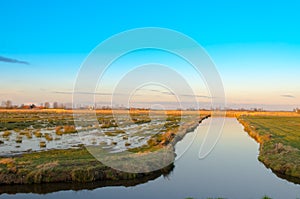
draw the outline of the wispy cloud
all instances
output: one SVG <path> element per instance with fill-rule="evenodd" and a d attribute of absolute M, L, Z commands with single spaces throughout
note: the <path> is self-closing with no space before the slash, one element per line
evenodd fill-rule
<path fill-rule="evenodd" d="M 91 92 L 75 92 L 75 93 L 72 91 L 54 91 L 51 93 L 61 94 L 65 94 L 70 95 L 75 94 L 92 95 L 108 96 L 117 95 L 127 95 L 123 93 L 109 93 Z M 152 89 L 140 89 L 138 90 L 143 90 L 148 91 L 155 92 L 159 94 L 172 96 L 176 94 L 173 93 L 168 91 L 163 91 Z M 203 95 L 184 94 L 183 94 L 177 94 L 183 97 L 191 97 L 211 99 L 212 97 L 207 96 Z M 135 94 L 135 96 L 144 96 L 141 94 Z"/>
<path fill-rule="evenodd" d="M 281 96 L 281 97 L 290 98 L 295 98 L 295 96 L 288 94 L 284 94 L 282 95 Z"/>
<path fill-rule="evenodd" d="M 79 92 L 65 91 L 55 91 L 52 93 L 61 94 L 78 94 L 93 95 L 102 95 L 109 96 L 113 94 L 109 93 L 104 93 L 90 92 Z"/>
<path fill-rule="evenodd" d="M 155 92 L 166 95 L 169 95 L 173 96 L 175 94 L 173 93 L 168 91 L 164 91 L 153 89 L 141 89 L 139 90 L 143 90 Z M 187 94 L 186 94 L 177 94 L 184 97 L 192 97 L 203 98 L 210 99 L 213 98 L 205 95 L 201 95 Z"/>
<path fill-rule="evenodd" d="M 183 94 L 182 96 L 189 97 L 194 97 L 203 98 L 210 99 L 213 97 L 202 95 L 194 95 L 190 94 L 192 95 Z"/>
<path fill-rule="evenodd" d="M 24 64 L 29 65 L 29 62 L 15 59 L 5 57 L 1 56 L 0 57 L 0 62 L 15 63 Z"/>

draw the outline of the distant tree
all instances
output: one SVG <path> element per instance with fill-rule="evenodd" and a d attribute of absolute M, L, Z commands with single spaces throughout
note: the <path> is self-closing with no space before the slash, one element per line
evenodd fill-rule
<path fill-rule="evenodd" d="M 53 108 L 56 109 L 58 108 L 58 102 L 54 102 L 53 104 Z"/>
<path fill-rule="evenodd" d="M 30 109 L 36 108 L 36 105 L 35 104 L 31 104 L 30 107 Z"/>
<path fill-rule="evenodd" d="M 65 107 L 64 103 L 61 103 L 58 108 L 63 109 L 65 109 Z"/>
<path fill-rule="evenodd" d="M 50 103 L 49 102 L 45 102 L 44 107 L 45 109 L 49 109 L 50 107 Z"/>
<path fill-rule="evenodd" d="M 7 109 L 12 108 L 12 101 L 11 100 L 7 100 L 5 103 L 5 106 Z"/>

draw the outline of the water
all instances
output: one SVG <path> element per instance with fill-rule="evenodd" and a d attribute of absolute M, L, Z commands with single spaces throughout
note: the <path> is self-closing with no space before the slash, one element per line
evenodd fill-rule
<path fill-rule="evenodd" d="M 199 198 L 218 197 L 237 199 L 258 199 L 266 195 L 275 199 L 293 199 L 300 198 L 300 186 L 279 178 L 257 160 L 258 152 L 258 144 L 243 131 L 243 127 L 233 118 L 226 118 L 222 135 L 219 142 L 209 156 L 202 160 L 198 159 L 198 155 L 199 149 L 204 137 L 204 133 L 209 125 L 210 120 L 205 120 L 194 133 L 189 134 L 180 142 L 176 146 L 177 153 L 182 152 L 195 136 L 194 141 L 190 148 L 175 163 L 175 168 L 168 177 L 159 177 L 154 180 L 145 183 L 130 187 L 118 186 L 113 186 L 98 188 L 91 190 L 69 191 L 60 191 L 43 195 L 39 194 L 21 194 L 10 195 L 6 194 L 0 195 L 0 198 L 18 198 L 27 199 L 41 198 L 54 199 L 59 198 L 64 199 L 77 199 L 82 198 L 97 199 L 101 198 L 106 199 L 112 198 L 145 199 L 172 199 L 183 199 L 187 197 Z"/>

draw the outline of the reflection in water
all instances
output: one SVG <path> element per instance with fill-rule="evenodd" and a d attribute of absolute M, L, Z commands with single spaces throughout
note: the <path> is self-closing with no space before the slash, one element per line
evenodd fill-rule
<path fill-rule="evenodd" d="M 28 188 L 28 191 L 18 190 L 13 192 L 22 192 L 14 195 L 2 194 L 1 198 L 33 199 L 37 198 L 48 199 L 77 199 L 86 198 L 93 199 L 106 198 L 142 199 L 164 198 L 181 199 L 189 197 L 198 198 L 214 198 L 219 197 L 231 199 L 251 198 L 258 199 L 265 195 L 274 199 L 291 198 L 291 199 L 300 198 L 300 186 L 277 177 L 273 172 L 257 160 L 259 145 L 243 130 L 243 126 L 234 118 L 226 118 L 224 129 L 220 140 L 212 152 L 204 159 L 198 159 L 199 148 L 204 139 L 204 134 L 209 126 L 210 120 L 205 120 L 194 133 L 189 134 L 180 142 L 176 146 L 176 153 L 181 154 L 191 142 L 195 138 L 194 142 L 188 150 L 176 161 L 174 170 L 165 178 L 162 176 L 158 175 L 152 179 L 147 179 L 143 182 L 132 183 L 132 186 L 128 187 L 124 184 L 104 184 L 87 187 L 78 188 L 73 184 L 60 190 L 70 190 L 88 189 L 77 191 L 65 191 L 55 192 L 43 195 L 27 193 L 34 192 L 34 186 Z M 2 192 L 7 193 L 14 189 L 22 189 L 17 187 L 1 187 Z M 44 188 L 45 192 L 51 192 L 50 184 L 41 186 L 49 186 L 49 188 Z M 35 193 L 41 193 L 44 191 L 35 191 Z M 58 191 L 53 188 L 52 191 Z M 62 187 L 66 185 L 59 185 Z"/>
<path fill-rule="evenodd" d="M 53 183 L 37 184 L 15 185 L 1 185 L 0 194 L 6 193 L 10 194 L 23 193 L 33 193 L 44 194 L 61 191 L 66 190 L 80 191 L 81 190 L 92 190 L 103 187 L 117 186 L 121 186 L 126 187 L 135 186 L 139 184 L 147 183 L 147 182 L 155 179 L 161 176 L 168 177 L 171 173 L 174 168 L 173 164 L 160 170 L 152 172 L 149 175 L 137 178 L 137 179 L 130 180 L 108 181 L 102 181 L 86 183 L 76 183 L 72 182 L 68 183 Z"/>
<path fill-rule="evenodd" d="M 278 177 L 286 180 L 292 183 L 300 185 L 300 179 L 295 177 L 284 175 L 275 171 L 272 172 Z"/>

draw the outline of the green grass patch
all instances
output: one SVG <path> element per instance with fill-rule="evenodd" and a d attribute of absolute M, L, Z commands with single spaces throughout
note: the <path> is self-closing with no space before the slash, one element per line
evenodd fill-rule
<path fill-rule="evenodd" d="M 300 179 L 300 117 L 292 117 L 270 116 L 242 116 L 238 118 L 244 126 L 249 135 L 255 139 L 260 143 L 260 149 L 259 160 L 263 162 L 267 167 L 272 169 L 276 173 L 282 174 L 286 176 L 294 177 Z"/>

